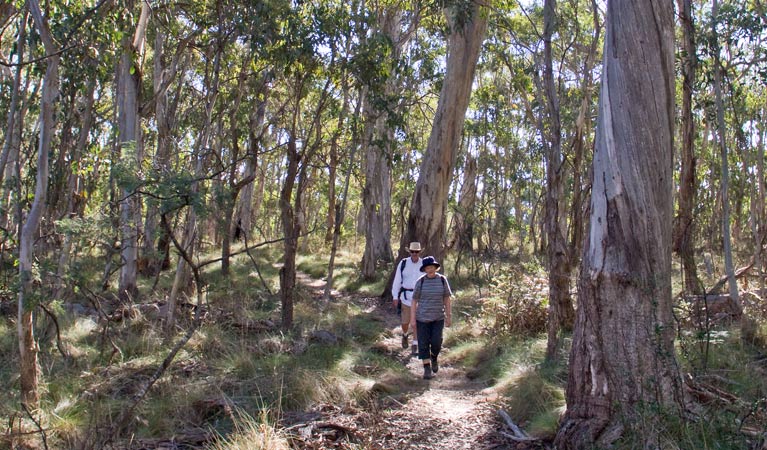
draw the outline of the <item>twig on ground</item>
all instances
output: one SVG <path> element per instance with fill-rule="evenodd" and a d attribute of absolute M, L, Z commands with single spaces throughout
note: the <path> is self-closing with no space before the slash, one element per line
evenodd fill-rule
<path fill-rule="evenodd" d="M 531 437 L 517 426 L 506 412 L 499 408 L 498 413 L 503 419 L 506 424 L 512 431 L 514 435 L 509 435 L 508 433 L 500 432 L 505 436 L 513 440 L 518 442 L 527 441 L 535 441 L 539 439 Z"/>

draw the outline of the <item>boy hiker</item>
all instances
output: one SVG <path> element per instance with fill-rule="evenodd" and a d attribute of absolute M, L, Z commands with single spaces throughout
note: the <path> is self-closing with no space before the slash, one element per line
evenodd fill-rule
<path fill-rule="evenodd" d="M 433 374 L 438 372 L 439 368 L 438 359 L 442 344 L 444 326 L 450 327 L 452 319 L 451 297 L 452 293 L 446 277 L 436 272 L 440 265 L 431 255 L 422 259 L 420 271 L 426 273 L 418 279 L 415 285 L 412 299 L 410 327 L 415 327 L 419 344 L 418 358 L 422 360 L 424 370 L 423 379 L 433 379 Z"/>
<path fill-rule="evenodd" d="M 399 313 L 401 317 L 402 339 L 402 349 L 408 349 L 408 334 L 411 312 L 411 303 L 414 287 L 416 282 L 421 276 L 421 259 L 419 256 L 421 250 L 421 246 L 419 242 L 410 242 L 408 249 L 411 255 L 397 263 L 394 281 L 392 287 L 393 306 L 397 307 Z M 412 341 L 411 355 L 415 356 L 417 354 L 418 342 L 417 338 Z"/>

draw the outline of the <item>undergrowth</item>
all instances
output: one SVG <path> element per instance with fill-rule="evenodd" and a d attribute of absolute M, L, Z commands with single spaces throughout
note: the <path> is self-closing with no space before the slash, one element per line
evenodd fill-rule
<path fill-rule="evenodd" d="M 206 268 L 207 289 L 203 323 L 138 407 L 126 427 L 113 436 L 118 446 L 150 446 L 153 440 L 175 436 L 200 437 L 197 443 L 211 449 L 291 449 L 292 436 L 280 424 L 284 411 L 303 411 L 322 404 L 374 407 L 379 394 L 396 399 L 412 390 L 412 376 L 404 366 L 376 344 L 389 332 L 377 316 L 357 303 L 341 299 L 324 302 L 299 285 L 295 303 L 295 326 L 289 330 L 279 329 L 279 256 L 277 250 L 261 249 L 252 253 L 255 263 L 245 254 L 233 258 L 229 279 L 213 266 Z M 16 332 L 11 316 L 0 321 L 0 383 L 8 388 L 0 393 L 0 419 L 9 426 L 0 438 L 0 447 L 39 446 L 41 438 L 34 420 L 44 429 L 51 448 L 99 449 L 120 414 L 127 408 L 190 324 L 194 306 L 181 310 L 178 329 L 166 333 L 159 318 L 140 308 L 120 320 L 106 322 L 99 313 L 75 313 L 66 305 L 56 306 L 65 358 L 60 353 L 52 336 L 41 344 L 42 402 L 40 410 L 27 414 L 19 407 Z M 463 274 L 448 275 L 454 292 L 454 326 L 446 330 L 444 363 L 464 367 L 468 377 L 485 385 L 497 398 L 497 404 L 530 434 L 548 440 L 555 435 L 565 404 L 569 336 L 565 336 L 561 360 L 544 365 L 547 286 L 544 270 L 530 263 L 509 265 L 494 261 L 484 266 L 478 262 Z M 661 449 L 747 449 L 743 431 L 764 432 L 767 388 L 765 348 L 742 342 L 737 327 L 720 326 L 707 332 L 691 329 L 679 334 L 680 370 L 735 396 L 741 401 L 727 408 L 712 403 L 697 411 L 696 420 L 682 421 L 671 417 L 660 424 L 652 422 L 630 430 L 614 448 L 637 449 L 641 438 L 633 433 L 653 428 L 661 440 Z M 359 253 L 346 251 L 338 253 L 333 287 L 363 297 L 378 297 L 393 265 L 381 267 L 375 282 L 359 278 Z M 161 306 L 170 289 L 172 275 L 165 274 L 156 281 L 143 279 L 141 304 Z M 327 277 L 327 256 L 316 253 L 298 259 L 299 270 L 318 280 Z M 70 297 L 69 302 L 89 306 L 94 298 Z M 115 300 L 99 296 L 104 308 L 117 308 Z M 324 332 L 332 338 L 330 342 L 315 338 Z M 38 328 L 51 326 L 40 318 Z M 453 261 L 445 261 L 443 268 L 453 267 Z"/>

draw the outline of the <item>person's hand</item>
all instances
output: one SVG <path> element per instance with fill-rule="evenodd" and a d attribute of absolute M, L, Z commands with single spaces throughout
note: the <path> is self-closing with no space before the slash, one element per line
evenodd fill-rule
<path fill-rule="evenodd" d="M 451 327 L 452 321 L 451 317 L 449 316 L 447 316 L 445 320 L 445 326 L 447 327 Z"/>
<path fill-rule="evenodd" d="M 399 300 L 397 298 L 393 298 L 392 302 L 392 306 L 395 308 L 396 308 Z"/>

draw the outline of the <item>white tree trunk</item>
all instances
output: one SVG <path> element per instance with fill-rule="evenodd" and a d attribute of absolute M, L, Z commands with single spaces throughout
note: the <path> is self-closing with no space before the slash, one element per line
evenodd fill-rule
<path fill-rule="evenodd" d="M 36 408 L 39 402 L 38 379 L 38 364 L 37 355 L 39 350 L 34 334 L 33 313 L 36 303 L 32 299 L 32 262 L 34 258 L 34 245 L 46 203 L 49 168 L 48 156 L 51 149 L 51 139 L 54 127 L 54 104 L 58 95 L 59 57 L 56 46 L 50 33 L 47 22 L 43 17 L 37 0 L 27 0 L 27 7 L 33 18 L 47 54 L 47 63 L 41 99 L 40 130 L 38 149 L 36 183 L 34 201 L 21 230 L 19 249 L 19 274 L 20 280 L 18 302 L 18 320 L 17 329 L 19 341 L 21 398 L 22 402 L 32 408 Z"/>
<path fill-rule="evenodd" d="M 717 140 L 720 148 L 721 164 L 722 225 L 722 232 L 725 272 L 728 279 L 728 285 L 730 296 L 739 311 L 741 310 L 739 299 L 737 283 L 733 264 L 730 225 L 729 182 L 728 151 L 726 140 L 726 126 L 724 116 L 724 107 L 722 95 L 722 68 L 719 55 L 719 48 L 718 35 L 716 29 L 718 22 L 718 0 L 713 0 L 712 11 L 712 24 L 714 44 L 714 83 L 717 126 Z"/>
<path fill-rule="evenodd" d="M 139 62 L 143 49 L 150 8 L 147 2 L 142 2 L 141 14 L 133 37 L 125 36 L 122 41 L 122 53 L 118 66 L 117 94 L 119 141 L 122 159 L 129 166 L 141 167 L 143 156 L 141 127 L 139 113 L 139 104 L 141 81 Z M 138 237 L 141 220 L 140 202 L 138 197 L 133 190 L 125 187 L 121 189 L 120 214 L 121 269 L 119 278 L 118 295 L 122 300 L 128 300 L 136 296 L 137 290 Z M 129 2 L 128 10 L 132 9 L 133 2 Z"/>

